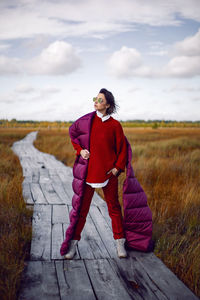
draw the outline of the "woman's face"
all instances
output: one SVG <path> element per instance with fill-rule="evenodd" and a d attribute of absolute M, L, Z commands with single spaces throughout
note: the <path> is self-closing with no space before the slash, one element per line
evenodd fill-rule
<path fill-rule="evenodd" d="M 102 113 L 105 113 L 107 108 L 111 105 L 109 103 L 108 105 L 104 94 L 103 93 L 99 93 L 96 98 L 96 102 L 95 100 L 94 105 L 95 110 L 97 110 Z M 99 99 L 102 99 L 101 103 L 97 100 Z"/>

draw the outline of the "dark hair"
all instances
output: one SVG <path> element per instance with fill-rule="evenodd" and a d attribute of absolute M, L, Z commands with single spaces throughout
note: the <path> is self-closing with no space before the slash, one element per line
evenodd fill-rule
<path fill-rule="evenodd" d="M 102 88 L 99 92 L 99 93 L 103 93 L 106 99 L 107 104 L 110 104 L 110 106 L 111 107 L 107 108 L 106 113 L 110 115 L 113 113 L 115 113 L 117 110 L 118 106 L 115 102 L 115 100 L 113 94 L 111 92 L 104 88 Z"/>

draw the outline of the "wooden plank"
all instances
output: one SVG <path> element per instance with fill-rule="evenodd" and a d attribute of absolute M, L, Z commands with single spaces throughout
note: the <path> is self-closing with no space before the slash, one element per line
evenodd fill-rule
<path fill-rule="evenodd" d="M 22 191 L 23 197 L 26 203 L 29 204 L 33 205 L 34 204 L 34 200 L 31 193 L 30 183 L 25 181 L 23 181 L 22 186 Z"/>
<path fill-rule="evenodd" d="M 154 255 L 154 253 L 149 253 L 145 255 L 140 255 L 142 254 L 135 252 L 137 251 L 131 251 L 129 252 L 132 257 L 136 257 L 137 260 L 146 271 L 151 280 L 154 281 L 159 288 L 170 300 L 181 299 L 185 300 L 189 299 L 192 300 L 196 300 L 198 299 L 188 287 L 180 280 L 178 278 L 161 260 Z"/>
<path fill-rule="evenodd" d="M 28 183 L 32 183 L 32 174 L 30 175 L 26 175 L 24 179 L 24 182 Z M 23 167 L 23 170 L 25 170 L 25 173 L 26 171 Z"/>
<path fill-rule="evenodd" d="M 98 300 L 109 300 L 113 299 L 118 300 L 124 299 L 128 300 L 129 299 L 133 299 L 128 293 L 127 291 L 122 284 L 120 279 L 113 270 L 109 263 L 107 259 L 97 259 L 93 260 L 85 260 L 85 264 L 92 284 L 95 294 Z"/>
<path fill-rule="evenodd" d="M 93 198 L 93 203 L 97 206 L 98 206 L 99 209 L 101 213 L 105 219 L 107 223 L 111 229 L 112 231 L 112 222 L 108 212 L 108 207 L 106 201 L 103 199 L 95 192 Z"/>
<path fill-rule="evenodd" d="M 90 209 L 91 210 L 90 214 L 95 223 L 103 241 L 105 246 L 107 249 L 111 257 L 115 259 L 116 264 L 117 264 L 119 269 L 123 275 L 122 277 L 125 278 L 127 277 L 131 280 L 129 281 L 135 283 L 135 273 L 131 273 L 133 271 L 130 268 L 131 262 L 129 257 L 125 258 L 126 259 L 121 259 L 117 256 L 116 247 L 116 243 L 113 237 L 112 231 L 110 229 L 105 221 L 104 217 L 101 214 L 98 208 L 94 206 L 91 206 Z M 138 294 L 133 292 L 131 286 L 131 282 L 128 286 L 133 296 L 138 297 L 140 297 L 137 299 L 141 299 L 140 294 L 147 294 L 149 298 L 146 299 L 159 299 L 156 295 L 152 294 L 153 293 L 147 284 L 145 287 L 145 282 L 142 286 L 142 292 L 138 293 Z M 152 287 L 154 292 L 155 290 L 158 295 L 160 290 L 156 291 L 157 290 L 152 281 Z M 148 275 L 142 274 L 144 275 L 137 276 L 137 278 L 142 278 L 145 276 L 146 280 L 148 279 Z M 140 274 L 141 267 L 138 267 L 138 271 L 137 274 Z M 161 299 L 165 299 L 165 295 L 161 293 L 162 298 L 159 298 Z M 125 272 L 126 268 L 131 272 L 129 273 Z M 142 282 L 137 279 L 137 282 Z"/>
<path fill-rule="evenodd" d="M 63 241 L 63 235 L 64 237 L 63 230 L 63 224 L 62 224 L 57 223 L 52 225 L 52 250 L 51 259 L 65 259 L 63 255 L 62 257 L 60 254 L 60 248 Z M 80 259 L 80 257 L 77 246 L 76 247 L 76 252 L 73 258 L 74 260 L 79 259 Z"/>
<path fill-rule="evenodd" d="M 39 171 L 40 179 L 39 177 L 39 182 L 42 183 L 51 183 L 51 179 L 50 179 L 48 170 L 45 166 L 45 168 L 40 168 Z"/>
<path fill-rule="evenodd" d="M 61 300 L 67 300 L 65 299 L 76 300 L 81 300 L 85 299 L 90 300 L 95 300 L 96 298 L 94 294 L 92 285 L 91 284 L 90 279 L 87 272 L 83 261 L 81 260 L 65 260 L 64 262 L 62 261 L 55 261 L 56 268 L 60 293 Z"/>
<path fill-rule="evenodd" d="M 105 199 L 103 199 L 98 195 L 96 191 L 95 191 L 92 199 L 92 203 L 96 205 L 97 206 L 107 206 L 106 202 L 103 200 Z"/>
<path fill-rule="evenodd" d="M 57 223 L 68 223 L 68 225 L 70 221 L 69 220 L 69 215 L 67 205 L 53 205 L 52 224 Z"/>
<path fill-rule="evenodd" d="M 63 228 L 61 223 L 54 223 L 56 224 L 52 224 L 52 243 L 51 248 L 52 246 L 51 255 L 51 259 L 63 259 L 63 258 L 60 254 L 60 248 L 63 241 Z"/>
<path fill-rule="evenodd" d="M 52 176 L 58 176 L 58 179 L 59 177 L 57 173 L 57 169 L 55 168 L 48 167 L 49 174 L 50 178 Z M 60 181 L 61 180 L 59 180 L 59 181 Z"/>
<path fill-rule="evenodd" d="M 24 155 L 22 156 L 21 157 L 20 161 L 23 168 L 31 169 L 30 168 L 29 161 L 30 161 L 29 157 Z"/>
<path fill-rule="evenodd" d="M 52 181 L 52 186 L 55 191 L 62 202 L 63 203 L 67 203 L 65 204 L 69 203 L 70 199 L 71 200 L 68 195 L 65 191 L 61 182 L 62 181 L 58 182 Z"/>
<path fill-rule="evenodd" d="M 59 168 L 63 166 L 63 164 L 61 162 L 56 159 L 54 155 L 47 153 L 43 153 L 43 158 L 44 162 L 48 169 L 49 168 Z"/>
<path fill-rule="evenodd" d="M 23 274 L 21 286 L 18 300 L 39 300 L 37 299 L 46 300 L 60 300 L 60 296 L 58 286 L 56 271 L 54 262 L 40 261 L 28 261 L 27 265 Z"/>
<path fill-rule="evenodd" d="M 34 200 L 36 204 L 48 204 L 47 200 L 46 200 L 39 184 L 37 183 L 31 183 L 30 186 L 31 186 L 31 190 L 33 197 Z"/>
<path fill-rule="evenodd" d="M 66 182 L 70 182 L 72 184 L 73 179 L 73 175 L 66 174 L 66 173 L 61 170 L 58 174 L 60 178 L 61 181 L 65 183 Z"/>
<path fill-rule="evenodd" d="M 118 257 L 116 251 L 116 243 L 113 237 L 113 233 L 101 213 L 97 207 L 93 205 L 93 207 L 91 204 L 89 214 L 95 224 L 96 227 L 98 232 L 110 256 L 111 257 L 113 258 Z"/>
<path fill-rule="evenodd" d="M 105 247 L 93 222 L 89 214 L 88 214 L 85 225 L 82 232 L 81 236 L 81 240 L 78 243 L 79 252 L 82 259 L 102 258 L 105 258 L 110 257 L 108 252 Z"/>
<path fill-rule="evenodd" d="M 42 153 L 42 160 L 45 166 L 45 168 L 49 169 L 50 168 L 55 168 L 55 164 L 53 162 L 52 164 L 52 160 L 51 157 L 53 156 L 47 153 Z"/>
<path fill-rule="evenodd" d="M 37 151 L 40 151 L 35 149 L 37 148 L 33 148 L 34 152 L 32 155 L 33 159 L 34 157 L 33 161 L 34 167 L 38 169 L 39 171 L 42 167 L 42 169 L 45 168 L 45 164 L 44 164 L 42 156 L 41 157 L 40 152 Z"/>
<path fill-rule="evenodd" d="M 120 274 L 123 274 L 122 278 L 129 278 L 130 284 L 128 281 L 129 293 L 131 293 L 133 297 L 138 297 L 134 299 L 143 299 L 140 295 L 148 295 L 149 298 L 143 298 L 146 299 L 159 299 L 155 294 L 154 296 L 155 290 L 158 295 L 163 297 L 161 299 L 166 299 L 164 295 L 161 293 L 159 294 L 159 291 L 156 286 L 154 286 L 153 282 L 151 282 L 152 284 L 153 292 L 149 287 L 145 282 L 141 286 L 139 293 L 132 290 L 132 285 L 135 282 L 139 282 L 141 285 L 142 281 L 142 280 L 139 281 L 140 278 L 144 278 L 145 276 L 147 283 L 148 281 L 148 276 L 144 274 L 140 274 L 141 266 L 138 267 L 137 276 L 137 281 L 136 281 L 135 276 L 136 276 L 134 271 L 133 273 L 134 267 L 134 263 L 132 270 L 130 267 L 132 263 L 130 258 L 128 257 L 124 259 L 122 259 L 118 258 L 116 251 L 116 243 L 113 237 L 112 231 L 110 229 L 105 221 L 104 217 L 101 214 L 98 208 L 94 206 L 90 206 L 90 214 L 95 223 L 103 241 L 105 246 L 110 254 L 110 256 L 115 258 L 115 261 L 120 271 Z"/>
<path fill-rule="evenodd" d="M 40 159 L 40 156 L 36 154 L 37 159 L 36 160 L 37 167 L 38 169 L 45 168 L 46 168 L 44 163 L 42 159 Z"/>
<path fill-rule="evenodd" d="M 39 181 L 39 170 L 35 168 L 30 169 L 32 170 L 32 182 L 34 183 L 38 183 Z"/>
<path fill-rule="evenodd" d="M 67 205 L 53 205 L 52 208 L 53 209 L 52 214 L 52 254 L 51 258 L 54 259 L 63 259 L 63 256 L 60 255 L 60 248 L 62 243 L 64 239 L 64 235 L 66 230 L 69 225 L 69 216 L 68 209 Z M 78 248 L 77 250 L 77 254 L 74 256 L 78 259 L 80 259 L 80 257 L 78 253 Z M 66 222 L 67 220 L 67 224 Z"/>
<path fill-rule="evenodd" d="M 32 158 L 31 154 L 29 150 L 29 147 L 27 147 L 26 151 L 27 149 L 27 155 L 22 158 L 25 159 L 26 167 L 30 168 L 34 167 L 33 164 L 33 156 Z"/>
<path fill-rule="evenodd" d="M 22 168 L 23 170 L 23 175 L 26 179 L 26 177 L 30 177 L 31 179 L 29 182 L 32 182 L 32 176 L 32 172 L 30 168 Z"/>
<path fill-rule="evenodd" d="M 53 174 L 52 169 L 48 169 L 49 173 L 49 178 L 50 178 L 52 182 L 61 183 L 61 180 L 57 173 L 55 173 L 55 169 Z"/>
<path fill-rule="evenodd" d="M 112 230 L 112 221 L 109 215 L 108 210 L 107 204 L 105 205 L 98 206 L 99 209 L 102 215 L 106 221 L 111 230 Z"/>
<path fill-rule="evenodd" d="M 50 260 L 51 240 L 51 216 L 52 210 L 51 205 L 45 205 L 35 204 L 34 207 L 33 217 L 32 224 L 32 230 L 33 234 L 32 238 L 30 255 L 32 260 Z"/>
<path fill-rule="evenodd" d="M 122 283 L 127 290 L 130 295 L 135 299 L 142 300 L 140 299 L 157 300 L 166 300 L 168 299 L 164 294 L 159 288 L 156 283 L 152 280 L 144 269 L 139 263 L 136 259 L 129 257 L 125 258 L 121 258 L 111 259 L 108 260 L 116 274 L 121 278 Z"/>
<path fill-rule="evenodd" d="M 72 201 L 72 200 L 74 193 L 73 191 L 71 182 L 62 182 L 63 186 L 63 187 L 65 191 L 68 196 L 68 201 L 70 198 L 69 205 Z"/>
<path fill-rule="evenodd" d="M 92 220 L 89 214 L 88 214 L 86 222 L 81 235 L 81 239 L 78 243 L 78 248 L 80 255 L 82 259 L 103 258 L 110 257 L 110 256 L 98 232 L 95 225 Z M 69 205 L 69 212 L 72 208 L 71 204 Z M 68 225 L 64 228 L 64 234 L 65 232 Z"/>
<path fill-rule="evenodd" d="M 59 198 L 54 189 L 51 183 L 40 183 L 41 188 L 44 195 L 46 199 L 49 204 L 63 204 L 62 200 Z"/>
<path fill-rule="evenodd" d="M 73 258 L 73 260 L 78 260 L 76 259 L 80 260 L 80 255 L 79 250 L 77 245 L 76 247 L 76 252 Z M 63 226 L 63 241 L 65 237 L 65 233 L 69 225 L 69 224 L 64 223 L 62 224 Z"/>
<path fill-rule="evenodd" d="M 59 178 L 60 176 L 61 181 L 65 182 L 67 181 L 72 182 L 73 178 L 73 175 L 72 168 L 68 168 L 70 167 L 65 166 L 65 168 L 59 169 L 58 172 Z"/>
<path fill-rule="evenodd" d="M 30 169 L 30 167 L 25 166 L 21 163 L 21 159 L 20 162 L 22 167 L 23 173 L 24 178 L 25 176 L 25 181 L 30 182 L 32 182 L 32 173 Z"/>

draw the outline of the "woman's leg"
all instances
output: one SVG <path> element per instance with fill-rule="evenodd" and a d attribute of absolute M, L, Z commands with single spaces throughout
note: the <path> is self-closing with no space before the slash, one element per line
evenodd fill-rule
<path fill-rule="evenodd" d="M 108 208 L 109 216 L 111 217 L 113 234 L 114 239 L 120 239 L 125 237 L 123 227 L 123 218 L 120 204 L 118 200 L 118 177 L 117 177 L 113 175 L 109 180 L 108 184 L 104 187 L 103 186 L 103 190 L 105 198 Z"/>
<path fill-rule="evenodd" d="M 73 236 L 73 240 L 80 240 L 81 238 L 81 233 L 84 227 L 86 220 L 87 214 L 88 214 L 91 202 L 94 192 L 95 189 L 90 186 L 91 185 L 86 184 L 84 194 L 82 201 L 81 207 L 79 215 L 79 219 L 76 225 L 75 232 Z"/>

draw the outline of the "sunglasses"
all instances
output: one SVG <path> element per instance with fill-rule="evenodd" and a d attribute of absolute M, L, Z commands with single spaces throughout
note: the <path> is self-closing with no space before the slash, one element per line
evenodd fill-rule
<path fill-rule="evenodd" d="M 93 103 L 94 102 L 98 101 L 98 103 L 102 103 L 103 101 L 103 99 L 101 98 L 94 97 L 93 99 Z"/>

